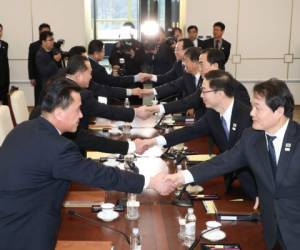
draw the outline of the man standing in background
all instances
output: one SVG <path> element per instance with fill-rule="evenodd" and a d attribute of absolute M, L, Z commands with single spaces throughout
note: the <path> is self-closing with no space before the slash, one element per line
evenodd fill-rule
<path fill-rule="evenodd" d="M 8 43 L 2 40 L 1 39 L 3 32 L 3 27 L 1 23 L 0 25 L 0 104 L 7 104 L 7 96 L 9 88 L 10 78 L 9 70 L 8 55 Z"/>
<path fill-rule="evenodd" d="M 41 46 L 41 41 L 39 40 L 36 41 L 30 44 L 29 48 L 28 59 L 28 76 L 31 84 L 34 88 L 34 94 L 35 106 L 37 105 L 38 99 L 40 95 L 40 93 L 42 89 L 40 85 L 38 84 L 37 83 L 37 69 L 35 64 L 35 60 L 36 54 L 39 49 Z M 42 32 L 49 31 L 47 32 L 51 31 L 50 25 L 46 23 L 42 23 L 39 27 L 39 36 Z"/>

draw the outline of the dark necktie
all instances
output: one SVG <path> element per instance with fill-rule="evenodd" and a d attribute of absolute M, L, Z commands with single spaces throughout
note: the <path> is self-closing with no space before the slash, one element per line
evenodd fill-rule
<path fill-rule="evenodd" d="M 227 141 L 229 138 L 229 132 L 227 126 L 226 121 L 223 116 L 220 117 L 222 124 L 226 137 Z"/>
<path fill-rule="evenodd" d="M 267 136 L 268 146 L 268 150 L 269 158 L 271 165 L 274 177 L 276 176 L 277 165 L 276 161 L 276 157 L 274 145 L 273 142 L 275 138 L 276 140 L 276 136 L 265 135 Z"/>
<path fill-rule="evenodd" d="M 218 40 L 216 40 L 215 44 L 215 48 L 218 49 L 219 49 L 219 45 L 220 41 Z"/>

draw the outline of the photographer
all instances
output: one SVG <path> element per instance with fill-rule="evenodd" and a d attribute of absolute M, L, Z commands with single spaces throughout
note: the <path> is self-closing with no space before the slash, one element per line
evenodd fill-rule
<path fill-rule="evenodd" d="M 56 74 L 59 68 L 59 64 L 61 61 L 62 56 L 61 55 L 60 51 L 55 51 L 57 52 L 53 53 L 54 44 L 54 40 L 53 33 L 49 31 L 45 31 L 40 34 L 40 38 L 41 46 L 39 50 L 37 51 L 35 60 L 37 72 L 37 79 L 36 84 L 40 87 L 38 88 L 42 90 L 46 84 L 47 80 L 51 77 Z M 38 100 L 38 104 L 40 104 L 39 102 Z"/>

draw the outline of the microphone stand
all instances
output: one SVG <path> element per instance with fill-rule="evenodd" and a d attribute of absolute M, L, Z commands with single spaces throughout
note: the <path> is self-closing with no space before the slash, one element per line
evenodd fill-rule
<path fill-rule="evenodd" d="M 71 216 L 79 218 L 84 221 L 90 224 L 91 224 L 105 228 L 117 233 L 118 233 L 123 236 L 128 244 L 130 244 L 130 240 L 128 236 L 123 232 L 119 230 L 108 226 L 98 222 L 98 221 L 89 218 L 80 214 L 74 210 L 68 210 L 67 212 L 69 216 Z"/>
<path fill-rule="evenodd" d="M 163 127 L 164 126 L 160 125 L 162 121 L 165 117 L 165 114 L 163 114 L 159 121 L 157 123 L 154 127 L 156 129 L 163 129 Z"/>
<path fill-rule="evenodd" d="M 201 232 L 198 237 L 197 237 L 193 243 L 188 249 L 189 250 L 194 250 L 195 248 L 199 243 L 203 235 L 207 233 L 215 230 L 220 229 L 220 227 L 216 227 L 214 228 L 208 229 Z"/>
<path fill-rule="evenodd" d="M 182 189 L 179 193 L 176 199 L 172 201 L 172 205 L 173 204 L 177 206 L 187 207 L 191 207 L 193 206 L 193 202 L 189 195 L 189 194 L 186 190 L 186 189 L 189 184 L 185 184 L 187 185 L 184 185 Z M 186 197 L 188 198 L 184 198 L 184 196 Z"/>

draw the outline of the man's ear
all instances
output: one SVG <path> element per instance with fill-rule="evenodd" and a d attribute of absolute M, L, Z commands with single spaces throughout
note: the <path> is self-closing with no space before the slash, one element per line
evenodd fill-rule
<path fill-rule="evenodd" d="M 281 106 L 277 108 L 274 112 L 276 114 L 280 116 L 283 116 L 284 114 L 284 107 Z"/>
<path fill-rule="evenodd" d="M 64 110 L 62 108 L 58 107 L 57 109 L 56 107 L 53 113 L 56 120 L 61 121 L 64 119 Z"/>

